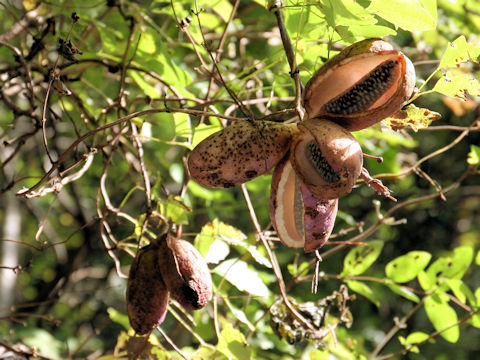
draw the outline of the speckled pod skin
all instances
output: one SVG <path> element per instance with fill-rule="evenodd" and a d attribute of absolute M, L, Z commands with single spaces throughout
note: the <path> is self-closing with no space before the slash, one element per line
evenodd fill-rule
<path fill-rule="evenodd" d="M 331 199 L 323 200 L 319 199 L 313 194 L 309 190 L 304 184 L 300 184 L 301 191 L 304 204 L 304 222 L 305 244 L 304 246 L 305 252 L 312 252 L 323 246 L 329 238 L 333 230 L 338 208 L 338 199 Z"/>
<path fill-rule="evenodd" d="M 298 124 L 301 134 L 295 138 L 291 145 L 290 160 L 297 175 L 310 191 L 314 194 L 317 199 L 334 199 L 342 197 L 350 192 L 361 172 L 363 161 L 363 153 L 359 144 L 353 136 L 340 125 L 324 119 L 311 119 Z"/>
<path fill-rule="evenodd" d="M 202 308 L 211 300 L 212 294 L 212 281 L 209 269 L 204 259 L 198 251 L 192 244 L 185 240 L 177 239 L 172 236 L 168 235 L 164 241 L 159 241 L 158 244 L 160 250 L 159 267 L 166 285 L 172 297 L 182 306 L 187 310 L 196 310 Z"/>
<path fill-rule="evenodd" d="M 323 65 L 306 85 L 303 97 L 303 102 L 308 118 L 327 118 L 352 131 L 364 129 L 397 112 L 411 96 L 415 87 L 415 70 L 413 64 L 402 52 L 395 50 L 391 44 L 379 39 L 365 39 L 346 48 Z"/>
<path fill-rule="evenodd" d="M 244 120 L 243 122 L 236 122 L 222 130 L 209 136 L 196 146 L 189 155 L 188 166 L 191 177 L 201 185 L 214 188 L 229 188 L 246 182 L 271 170 L 282 158 L 288 150 L 291 140 L 298 132 L 296 124 L 284 124 L 271 122 L 257 121 L 253 124 Z"/>
<path fill-rule="evenodd" d="M 158 258 L 159 254 L 155 246 L 150 245 L 139 250 L 137 256 L 131 266 L 127 286 L 127 312 L 132 328 L 140 335 L 146 334 L 158 326 L 164 321 L 167 311 L 169 293 L 159 271 L 158 264 Z"/>
<path fill-rule="evenodd" d="M 272 179 L 270 203 L 270 215 L 272 223 L 282 243 L 288 247 L 293 248 L 304 248 L 306 252 L 311 252 L 316 250 L 323 246 L 328 240 L 333 229 L 338 207 L 338 199 L 329 199 L 325 200 L 319 199 L 313 194 L 309 190 L 305 185 L 300 182 L 287 156 L 279 163 L 275 169 Z"/>

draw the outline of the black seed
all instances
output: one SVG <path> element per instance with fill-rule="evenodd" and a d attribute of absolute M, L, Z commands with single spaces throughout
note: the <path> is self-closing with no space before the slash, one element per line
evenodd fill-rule
<path fill-rule="evenodd" d="M 325 112 L 330 113 L 348 115 L 368 109 L 382 94 L 390 86 L 393 79 L 394 72 L 392 71 L 397 63 L 399 62 L 390 60 L 383 63 L 378 66 L 344 93 L 329 101 L 324 107 Z"/>
<path fill-rule="evenodd" d="M 332 183 L 336 182 L 340 180 L 340 176 L 336 173 L 327 161 L 322 155 L 320 148 L 316 143 L 312 141 L 312 142 L 308 143 L 306 147 L 306 155 L 307 157 L 318 172 L 326 182 Z"/>

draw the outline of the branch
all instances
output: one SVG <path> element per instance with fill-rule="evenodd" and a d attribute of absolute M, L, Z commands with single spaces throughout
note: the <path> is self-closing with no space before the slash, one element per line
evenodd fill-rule
<path fill-rule="evenodd" d="M 272 6 L 269 10 L 275 14 L 280 32 L 283 45 L 291 70 L 290 75 L 294 79 L 295 83 L 296 96 L 295 97 L 295 108 L 298 116 L 301 121 L 304 119 L 304 113 L 303 109 L 301 105 L 302 87 L 301 78 L 300 80 L 299 70 L 296 64 L 296 59 L 294 51 L 287 31 L 285 25 L 283 17 L 281 12 L 282 4 L 282 0 L 277 0 Z"/>

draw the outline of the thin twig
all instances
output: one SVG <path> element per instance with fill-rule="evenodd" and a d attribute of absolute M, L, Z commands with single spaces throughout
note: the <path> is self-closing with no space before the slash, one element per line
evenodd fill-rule
<path fill-rule="evenodd" d="M 302 90 L 302 86 L 300 77 L 299 70 L 296 63 L 296 57 L 287 31 L 285 25 L 282 13 L 282 0 L 276 0 L 272 6 L 269 10 L 273 12 L 277 19 L 277 23 L 279 28 L 282 41 L 285 52 L 291 69 L 290 74 L 294 80 L 296 93 L 295 100 L 295 109 L 301 122 L 304 118 L 304 112 L 301 104 Z"/>
<path fill-rule="evenodd" d="M 271 249 L 263 233 L 259 223 L 248 192 L 244 183 L 241 186 L 242 191 L 250 216 L 252 222 L 256 230 L 257 234 L 266 250 L 276 277 L 280 291 L 281 296 L 286 306 L 293 316 L 305 326 L 310 329 L 317 338 L 322 338 L 325 334 L 317 329 L 296 310 L 289 300 L 287 295 L 286 288 L 278 261 L 275 255 Z"/>
<path fill-rule="evenodd" d="M 136 112 L 123 117 L 117 120 L 90 131 L 78 138 L 71 144 L 52 166 L 48 172 L 34 185 L 28 189 L 23 189 L 17 192 L 16 196 L 25 196 L 33 191 L 50 178 L 54 171 L 56 171 L 60 165 L 76 147 L 90 137 L 100 132 L 130 120 L 133 118 L 156 113 L 172 112 L 183 113 L 194 115 L 207 115 L 234 121 L 240 121 L 247 120 L 244 118 L 233 117 L 221 115 L 223 114 L 207 113 L 202 111 L 183 109 L 177 109 L 170 108 L 166 109 L 149 109 Z"/>

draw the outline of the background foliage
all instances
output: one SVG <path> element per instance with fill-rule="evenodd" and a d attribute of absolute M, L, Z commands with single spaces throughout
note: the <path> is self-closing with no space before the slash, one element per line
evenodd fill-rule
<path fill-rule="evenodd" d="M 295 88 L 272 6 L 279 2 L 214 0 L 138 1 L 101 0 L 67 1 L 0 1 L 0 154 L 1 252 L 0 355 L 16 358 L 132 358 L 145 340 L 134 336 L 126 317 L 125 292 L 127 271 L 139 244 L 144 245 L 162 230 L 162 218 L 170 218 L 183 228 L 183 237 L 192 241 L 209 262 L 214 282 L 214 299 L 205 309 L 189 314 L 171 302 L 166 321 L 149 339 L 141 358 L 331 359 L 386 358 L 445 359 L 454 351 L 457 360 L 479 357 L 480 297 L 480 176 L 479 65 L 480 2 L 473 0 L 370 0 L 283 1 L 282 13 L 292 42 L 303 85 L 326 60 L 345 46 L 367 37 L 384 37 L 406 53 L 416 65 L 418 94 L 413 104 L 430 112 L 409 107 L 409 123 L 389 122 L 355 134 L 366 153 L 385 158 L 382 164 L 367 159 L 364 166 L 393 190 L 398 203 L 380 197 L 361 182 L 341 203 L 332 241 L 363 242 L 362 246 L 329 245 L 322 249 L 318 293 L 309 291 L 315 259 L 304 253 L 286 248 L 275 238 L 268 214 L 270 175 L 260 177 L 239 188 L 210 190 L 188 180 L 184 159 L 197 142 L 232 121 L 246 118 L 232 97 L 241 100 L 258 119 L 285 121 L 295 119 Z M 273 332 L 269 307 L 278 308 L 282 283 L 295 303 L 315 302 L 339 291 L 348 301 L 339 307 L 352 323 L 319 303 L 308 304 L 316 315 L 327 309 L 324 338 L 314 341 L 285 327 Z M 278 261 L 283 277 L 275 276 L 271 266 Z M 443 116 L 428 126 L 434 111 Z M 296 345 L 286 342 L 297 334 Z"/>

